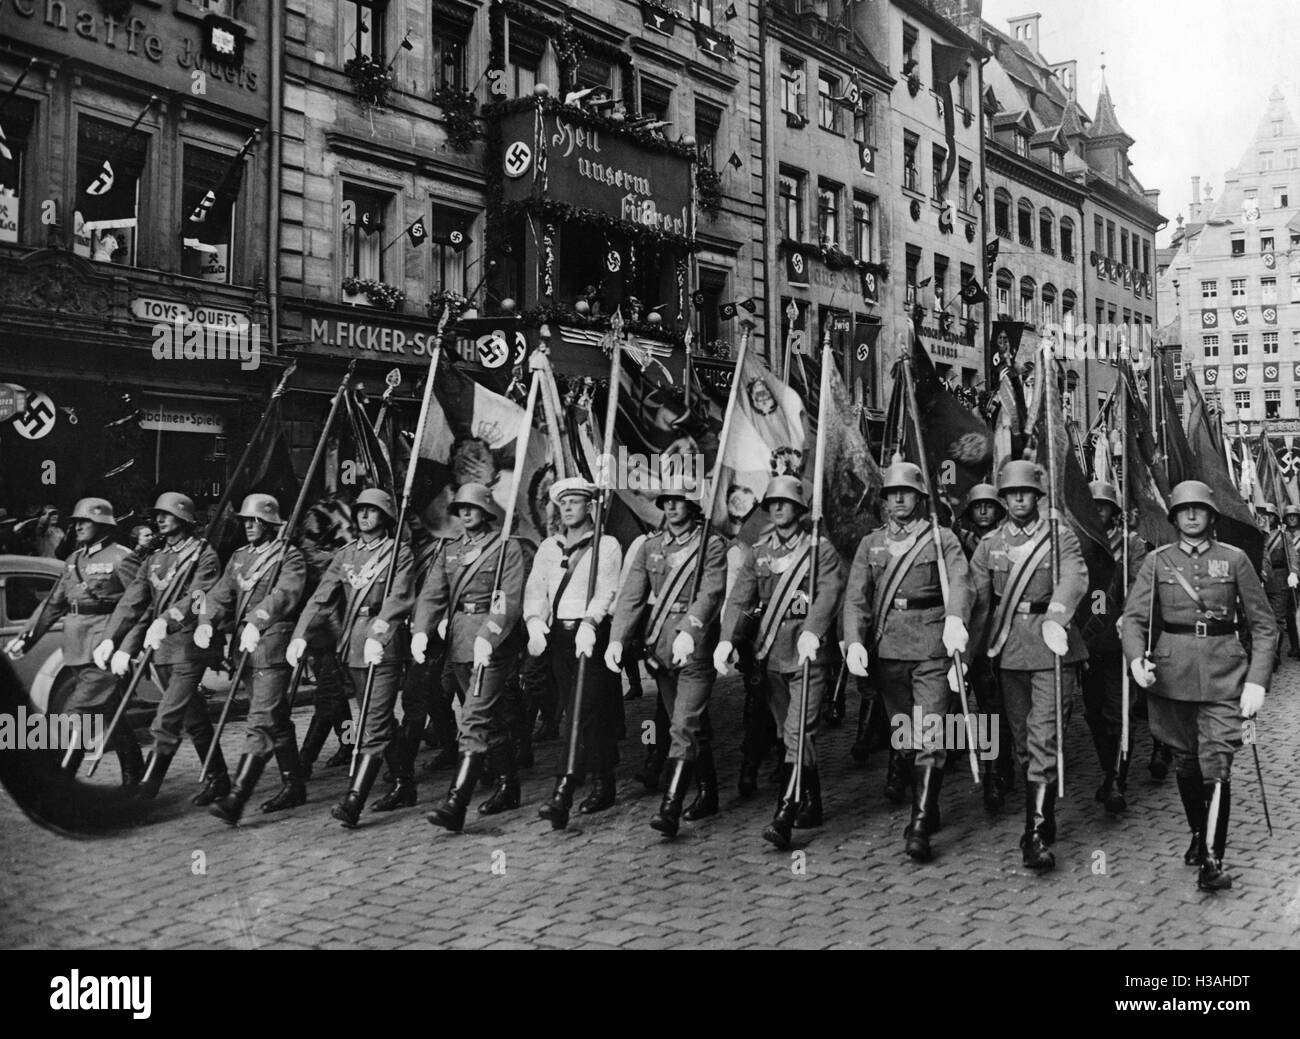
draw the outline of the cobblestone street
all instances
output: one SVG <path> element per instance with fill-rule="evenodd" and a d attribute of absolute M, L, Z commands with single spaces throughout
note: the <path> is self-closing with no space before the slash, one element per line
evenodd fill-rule
<path fill-rule="evenodd" d="M 1200 895 L 1181 857 L 1187 840 L 1173 776 L 1156 785 L 1147 773 L 1148 736 L 1139 723 L 1128 816 L 1110 820 L 1092 799 L 1098 772 L 1079 708 L 1067 729 L 1069 791 L 1059 810 L 1058 870 L 1040 878 L 1021 867 L 1017 843 L 1022 818 L 1018 791 L 1000 817 L 990 820 L 965 771 L 949 771 L 934 862 L 918 867 L 903 856 L 901 835 L 908 813 L 883 801 L 884 751 L 861 770 L 848 759 L 853 727 L 823 731 L 827 822 L 817 831 L 798 831 L 792 851 L 778 852 L 758 836 L 773 810 L 770 785 L 748 802 L 735 797 L 740 696 L 734 679 L 720 683 L 714 700 L 724 798 L 722 812 L 665 842 L 646 825 L 659 800 L 630 778 L 641 749 L 626 741 L 616 808 L 592 818 L 576 814 L 568 832 L 554 834 L 535 812 L 549 792 L 556 743 L 545 743 L 525 780 L 523 808 L 487 821 L 471 814 L 464 835 L 450 835 L 425 823 L 424 812 L 446 790 L 447 773 L 421 782 L 419 808 L 383 815 L 366 812 L 361 830 L 346 832 L 327 813 L 346 787 L 342 769 L 316 771 L 304 808 L 264 817 L 254 807 L 275 785 L 268 774 L 243 827 L 233 831 L 187 802 L 198 770 L 190 748 L 183 749 L 148 824 L 108 837 L 67 839 L 32 824 L 6 796 L 1 807 L 0 945 L 7 947 L 291 948 L 678 947 L 1206 948 L 1210 947 L 1295 948 L 1300 942 L 1300 817 L 1293 764 L 1300 749 L 1300 665 L 1288 660 L 1269 698 L 1261 727 L 1262 753 L 1276 838 L 1267 837 L 1249 751 L 1237 758 L 1228 860 L 1238 879 L 1231 893 Z M 630 734 L 653 712 L 652 682 L 645 699 L 627 704 Z M 242 723 L 231 728 L 223 742 L 236 755 Z M 207 873 L 192 872 L 201 851 Z M 94 781 L 116 782 L 108 767 Z M 301 733 L 310 711 L 295 715 Z"/>

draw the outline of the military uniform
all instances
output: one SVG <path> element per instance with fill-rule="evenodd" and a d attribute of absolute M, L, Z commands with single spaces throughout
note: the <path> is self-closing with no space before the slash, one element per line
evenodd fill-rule
<path fill-rule="evenodd" d="M 324 767 L 334 767 L 348 763 L 350 756 L 346 734 L 351 727 L 351 711 L 348 691 L 345 687 L 343 672 L 335 653 L 338 633 L 327 624 L 317 625 L 307 636 L 307 663 L 314 678 L 313 711 L 301 744 L 300 761 L 304 779 L 310 779 L 315 764 L 331 731 L 338 737 L 339 745 L 337 752 L 325 762 Z M 309 540 L 304 540 L 301 548 L 306 562 L 307 575 L 303 601 L 310 600 L 333 559 L 334 552 Z"/>
<path fill-rule="evenodd" d="M 94 665 L 91 651 L 104 639 L 111 614 L 140 569 L 140 559 L 129 549 L 103 538 L 73 551 L 60 578 L 45 603 L 20 637 L 24 646 L 36 643 L 56 622 L 63 621 L 62 666 L 72 675 L 70 693 L 62 708 L 64 713 L 104 717 L 116 708 L 118 677 Z M 135 735 L 128 726 L 120 723 L 112 739 L 119 759 L 124 787 L 139 783 L 144 761 Z M 69 764 L 73 772 L 88 748 L 78 747 Z"/>
<path fill-rule="evenodd" d="M 610 641 L 625 646 L 642 628 L 646 659 L 657 684 L 669 725 L 669 760 L 684 763 L 674 768 L 661 810 L 651 825 L 662 832 L 675 835 L 683 797 L 692 769 L 697 767 L 706 786 L 689 819 L 716 812 L 716 776 L 711 738 L 704 722 L 714 678 L 710 649 L 717 639 L 717 619 L 726 585 L 726 542 L 718 535 L 709 536 L 700 585 L 691 596 L 700 554 L 704 524 L 697 522 L 677 535 L 666 529 L 647 535 L 630 557 L 615 606 Z M 673 643 L 684 632 L 694 643 L 686 664 L 674 664 Z M 712 811 L 702 803 L 712 794 Z"/>
<path fill-rule="evenodd" d="M 1294 657 L 1300 647 L 1297 643 L 1294 627 L 1294 618 L 1296 598 L 1287 579 L 1293 574 L 1300 575 L 1300 554 L 1290 532 L 1281 527 L 1268 534 L 1265 546 L 1263 576 L 1267 597 L 1273 611 L 1279 635 L 1284 631 L 1289 635 L 1291 652 Z M 1281 640 L 1279 636 L 1278 645 L 1279 656 L 1281 651 Z"/>

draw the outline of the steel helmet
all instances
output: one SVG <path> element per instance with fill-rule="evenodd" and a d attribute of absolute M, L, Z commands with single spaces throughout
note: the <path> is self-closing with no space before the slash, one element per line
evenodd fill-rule
<path fill-rule="evenodd" d="M 597 491 L 596 485 L 581 477 L 575 476 L 555 481 L 549 489 L 548 495 L 552 504 L 558 506 L 562 497 L 569 494 L 579 494 L 584 495 L 589 499 L 595 498 Z"/>
<path fill-rule="evenodd" d="M 73 520 L 85 520 L 98 524 L 111 526 L 117 524 L 110 502 L 104 499 L 91 497 L 79 500 L 76 504 L 71 516 Z"/>
<path fill-rule="evenodd" d="M 473 482 L 467 482 L 459 487 L 449 506 L 453 510 L 460 506 L 472 506 L 481 509 L 488 518 L 493 517 L 495 504 L 488 486 L 481 483 Z"/>
<path fill-rule="evenodd" d="M 663 478 L 655 500 L 656 506 L 662 509 L 665 500 L 676 498 L 699 506 L 699 489 L 694 478 L 680 473 L 673 473 Z"/>
<path fill-rule="evenodd" d="M 994 504 L 1000 509 L 1005 511 L 1005 507 L 997 494 L 997 490 L 992 484 L 981 483 L 972 487 L 969 493 L 967 505 L 968 510 L 978 502 L 988 502 Z"/>
<path fill-rule="evenodd" d="M 802 482 L 797 476 L 783 475 L 772 479 L 767 486 L 762 503 L 764 509 L 768 508 L 771 502 L 781 500 L 791 502 L 806 511 L 808 507 Z"/>
<path fill-rule="evenodd" d="M 271 495 L 262 493 L 254 493 L 246 496 L 238 513 L 239 518 L 256 519 L 268 524 L 277 526 L 282 525 L 284 521 L 280 517 L 277 500 Z"/>
<path fill-rule="evenodd" d="M 1215 499 L 1213 490 L 1205 483 L 1195 480 L 1190 480 L 1179 483 L 1173 490 L 1168 501 L 1168 518 L 1172 522 L 1176 512 L 1180 507 L 1192 505 L 1199 505 L 1207 508 L 1217 515 L 1219 511 Z"/>
<path fill-rule="evenodd" d="M 1122 508 L 1117 488 L 1110 483 L 1102 480 L 1090 482 L 1089 489 L 1094 502 L 1108 502 L 1117 508 Z"/>
<path fill-rule="evenodd" d="M 1041 468 L 1035 463 L 1030 461 L 1015 460 L 1007 463 L 999 475 L 997 490 L 1000 496 L 1011 490 L 1020 489 L 1031 489 L 1041 495 L 1047 493 Z"/>
<path fill-rule="evenodd" d="M 153 508 L 153 512 L 164 512 L 190 525 L 197 524 L 194 502 L 187 496 L 177 492 L 165 492 L 158 497 Z"/>
<path fill-rule="evenodd" d="M 1300 507 L 1292 505 L 1286 505 L 1283 510 L 1283 519 L 1293 516 L 1300 516 Z"/>
<path fill-rule="evenodd" d="M 883 472 L 882 492 L 900 488 L 912 490 L 923 496 L 928 496 L 928 491 L 925 485 L 920 468 L 912 462 L 896 461 Z"/>
<path fill-rule="evenodd" d="M 1274 518 L 1278 517 L 1278 511 L 1276 506 L 1271 503 L 1266 502 L 1260 506 L 1260 511 L 1266 514 L 1272 515 Z M 1294 506 L 1288 506 L 1288 508 L 1294 508 Z"/>
<path fill-rule="evenodd" d="M 385 514 L 391 523 L 396 521 L 396 512 L 392 498 L 387 492 L 373 487 L 362 491 L 358 496 L 353 506 L 353 519 L 355 520 L 357 511 L 363 506 L 371 506 Z"/>

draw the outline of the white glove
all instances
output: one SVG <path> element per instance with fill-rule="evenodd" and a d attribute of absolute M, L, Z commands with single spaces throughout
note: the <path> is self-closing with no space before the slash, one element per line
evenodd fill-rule
<path fill-rule="evenodd" d="M 131 658 L 127 651 L 119 650 L 112 654 L 110 665 L 110 669 L 113 674 L 120 677 L 126 675 L 130 668 Z"/>
<path fill-rule="evenodd" d="M 677 666 L 683 666 L 687 664 L 695 649 L 695 641 L 689 632 L 682 631 L 677 634 L 672 644 L 672 665 Z"/>
<path fill-rule="evenodd" d="M 286 650 L 286 661 L 289 666 L 296 668 L 307 647 L 306 640 L 301 638 L 294 638 L 290 642 Z"/>
<path fill-rule="evenodd" d="M 1059 622 L 1052 620 L 1045 620 L 1042 626 L 1042 637 L 1044 642 L 1053 653 L 1058 656 L 1064 656 L 1068 651 L 1068 636 L 1065 629 Z"/>
<path fill-rule="evenodd" d="M 805 631 L 800 634 L 797 644 L 798 661 L 800 664 L 813 661 L 816 656 L 821 644 L 820 638 L 811 632 Z"/>
<path fill-rule="evenodd" d="M 956 664 L 954 663 L 948 670 L 947 677 L 950 690 L 955 693 L 959 692 L 959 688 L 958 678 L 956 672 Z M 968 674 L 969 666 L 963 661 L 961 666 L 963 679 Z"/>
<path fill-rule="evenodd" d="M 418 632 L 411 636 L 410 647 L 412 656 L 416 664 L 424 664 L 426 660 L 426 656 L 429 638 L 426 632 Z"/>
<path fill-rule="evenodd" d="M 590 623 L 584 621 L 579 627 L 575 636 L 575 656 L 580 658 L 592 656 L 596 642 L 596 630 Z"/>
<path fill-rule="evenodd" d="M 485 638 L 479 636 L 475 638 L 473 646 L 473 665 L 477 668 L 483 668 L 489 666 L 493 650 L 492 644 Z"/>
<path fill-rule="evenodd" d="M 613 641 L 608 644 L 604 659 L 605 665 L 607 669 L 616 674 L 621 673 L 622 667 L 623 644 L 617 641 Z"/>
<path fill-rule="evenodd" d="M 527 623 L 528 637 L 527 650 L 530 656 L 539 657 L 545 652 L 547 644 L 547 631 L 544 622 L 539 618 L 532 618 Z M 617 644 L 621 653 L 621 644 L 611 643 L 610 650 Z M 608 652 L 606 656 L 607 666 L 609 658 Z M 612 670 L 618 670 L 617 666 Z"/>
<path fill-rule="evenodd" d="M 1288 573 L 1287 582 L 1289 588 L 1294 589 L 1300 586 L 1300 577 L 1295 573 Z"/>
<path fill-rule="evenodd" d="M 1144 658 L 1140 658 L 1132 661 L 1130 665 L 1130 672 L 1135 682 L 1142 688 L 1150 688 L 1156 682 L 1156 676 L 1154 664 Z"/>
<path fill-rule="evenodd" d="M 379 641 L 373 638 L 367 638 L 364 643 L 363 650 L 363 663 L 368 666 L 381 664 L 384 653 L 384 647 Z"/>
<path fill-rule="evenodd" d="M 966 626 L 959 617 L 949 616 L 945 618 L 942 641 L 946 653 L 951 656 L 955 653 L 967 653 L 969 638 Z"/>
<path fill-rule="evenodd" d="M 1249 718 L 1254 717 L 1263 705 L 1265 697 L 1265 690 L 1263 686 L 1253 683 L 1245 683 L 1240 703 L 1240 713 L 1243 718 Z"/>
<path fill-rule="evenodd" d="M 5 651 L 10 658 L 15 660 L 19 659 L 24 655 L 25 651 L 24 636 L 18 635 L 7 644 Z"/>
<path fill-rule="evenodd" d="M 440 639 L 445 641 L 447 635 L 448 625 L 448 618 L 444 617 L 439 623 L 437 627 L 437 632 Z"/>
<path fill-rule="evenodd" d="M 193 634 L 193 641 L 196 646 L 201 649 L 206 649 L 210 648 L 212 638 L 214 634 L 212 625 L 204 623 L 197 626 Z"/>
<path fill-rule="evenodd" d="M 255 651 L 260 641 L 261 635 L 260 631 L 251 623 L 246 623 L 241 632 L 239 646 L 240 653 L 251 653 Z"/>
<path fill-rule="evenodd" d="M 158 650 L 167 635 L 167 621 L 163 618 L 158 618 L 151 623 L 144 636 L 143 645 L 146 650 Z"/>
<path fill-rule="evenodd" d="M 715 648 L 713 656 L 713 664 L 718 674 L 724 676 L 728 674 L 728 665 L 732 657 L 733 651 L 733 646 L 731 642 L 727 641 L 720 641 Z"/>
<path fill-rule="evenodd" d="M 868 673 L 869 661 L 869 655 L 865 646 L 859 642 L 854 642 L 848 646 L 846 661 L 850 673 L 858 677 L 866 677 Z"/>
<path fill-rule="evenodd" d="M 110 639 L 105 639 L 93 650 L 92 655 L 93 662 L 100 670 L 104 670 L 108 669 L 110 659 L 114 650 L 114 642 Z"/>

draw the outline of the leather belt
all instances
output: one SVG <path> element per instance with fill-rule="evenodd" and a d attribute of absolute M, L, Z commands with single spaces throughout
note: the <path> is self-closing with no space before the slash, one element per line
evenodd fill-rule
<path fill-rule="evenodd" d="M 556 625 L 566 631 L 572 632 L 577 630 L 584 621 L 580 619 L 558 619 L 555 621 Z"/>
<path fill-rule="evenodd" d="M 1048 613 L 1049 603 L 1043 602 L 1026 602 L 1022 601 L 1017 604 L 1014 612 L 1019 615 L 1044 614 Z"/>
<path fill-rule="evenodd" d="M 370 606 L 363 606 L 358 609 L 357 616 L 360 617 L 366 617 L 370 616 Z"/>
<path fill-rule="evenodd" d="M 106 615 L 113 612 L 116 604 L 106 603 L 89 603 L 83 604 L 71 599 L 68 603 L 68 613 L 76 615 Z"/>
<path fill-rule="evenodd" d="M 1239 630 L 1238 624 L 1227 622 L 1199 621 L 1192 625 L 1163 624 L 1162 629 L 1165 633 L 1180 635 L 1192 635 L 1199 638 L 1222 636 L 1236 634 Z"/>
<path fill-rule="evenodd" d="M 944 604 L 942 596 L 931 596 L 910 598 L 904 597 L 897 597 L 892 600 L 892 609 L 901 611 L 920 610 L 943 606 Z"/>
<path fill-rule="evenodd" d="M 471 614 L 484 613 L 488 612 L 487 604 L 482 604 L 467 602 L 460 605 L 458 613 Z"/>
<path fill-rule="evenodd" d="M 678 614 L 686 612 L 689 604 L 681 602 L 675 602 L 667 607 L 667 612 L 670 614 Z"/>

